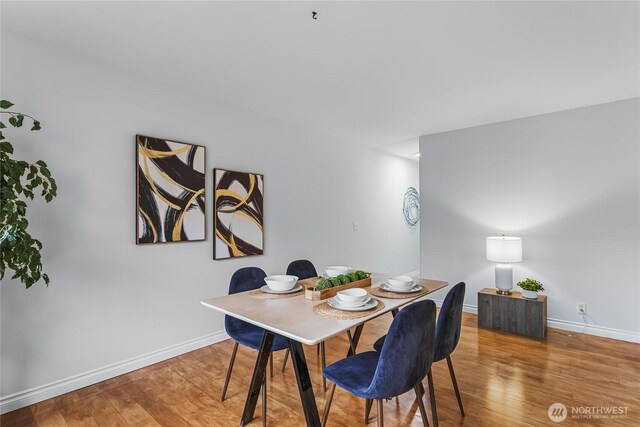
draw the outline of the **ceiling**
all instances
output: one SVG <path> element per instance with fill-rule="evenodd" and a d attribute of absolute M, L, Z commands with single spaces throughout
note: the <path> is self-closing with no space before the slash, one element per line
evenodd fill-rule
<path fill-rule="evenodd" d="M 65 49 L 128 72 L 342 138 L 351 143 L 377 147 L 422 135 L 640 96 L 640 2 L 76 2 L 1 2 L 2 32 L 8 31 Z M 311 11 L 318 11 L 318 20 L 311 19 Z"/>
<path fill-rule="evenodd" d="M 375 147 L 390 154 L 417 162 L 419 161 L 419 156 L 415 155 L 420 152 L 419 143 L 419 137 L 411 138 L 410 139 L 401 141 L 397 141 L 390 143 L 382 145 Z"/>

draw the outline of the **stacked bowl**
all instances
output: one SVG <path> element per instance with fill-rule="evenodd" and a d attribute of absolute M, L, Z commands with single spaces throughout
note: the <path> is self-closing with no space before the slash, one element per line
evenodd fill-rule
<path fill-rule="evenodd" d="M 403 275 L 401 276 L 391 277 L 387 279 L 387 283 L 389 287 L 393 290 L 402 292 L 403 291 L 407 291 L 412 288 L 415 284 L 413 280 L 410 276 Z"/>

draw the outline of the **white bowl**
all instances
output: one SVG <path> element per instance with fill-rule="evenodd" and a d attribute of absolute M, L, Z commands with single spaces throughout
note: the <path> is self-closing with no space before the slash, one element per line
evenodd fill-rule
<path fill-rule="evenodd" d="M 292 289 L 296 284 L 298 280 L 298 276 L 286 275 L 275 275 L 263 278 L 269 288 L 275 291 L 284 291 Z"/>
<path fill-rule="evenodd" d="M 413 280 L 410 276 L 402 275 L 404 276 L 399 276 L 388 278 L 387 281 L 390 287 L 395 289 L 406 290 L 411 288 L 414 284 Z"/>
<path fill-rule="evenodd" d="M 368 296 L 363 300 L 354 302 L 352 301 L 347 301 L 342 299 L 338 293 L 334 298 L 338 303 L 346 307 L 354 308 L 363 306 L 364 305 L 368 302 L 372 299 Z"/>
<path fill-rule="evenodd" d="M 338 295 L 341 302 L 350 303 L 360 303 L 364 301 L 368 297 L 368 293 L 365 289 L 359 288 L 352 288 L 341 291 L 337 292 L 337 296 Z"/>
<path fill-rule="evenodd" d="M 349 267 L 343 266 L 331 266 L 325 268 L 325 273 L 330 277 L 337 277 L 338 275 L 345 274 L 349 273 L 351 269 Z"/>

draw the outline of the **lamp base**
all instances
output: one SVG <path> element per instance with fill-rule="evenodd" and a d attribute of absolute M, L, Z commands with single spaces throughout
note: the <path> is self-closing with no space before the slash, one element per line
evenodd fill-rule
<path fill-rule="evenodd" d="M 504 263 L 496 264 L 495 271 L 495 281 L 498 294 L 505 295 L 509 295 L 512 293 L 513 283 L 513 278 L 512 265 Z"/>

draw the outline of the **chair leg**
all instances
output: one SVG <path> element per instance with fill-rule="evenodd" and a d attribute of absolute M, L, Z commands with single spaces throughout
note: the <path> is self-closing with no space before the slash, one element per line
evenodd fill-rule
<path fill-rule="evenodd" d="M 454 389 L 460 410 L 462 416 L 465 416 L 465 414 L 461 398 L 456 379 L 452 363 L 450 356 L 446 357 L 446 358 L 448 366 Z"/>
<path fill-rule="evenodd" d="M 378 427 L 382 427 L 384 426 L 383 413 L 383 399 L 378 399 L 377 402 L 377 425 Z"/>
<path fill-rule="evenodd" d="M 222 402 L 224 401 L 228 386 L 232 371 L 236 356 L 239 343 L 235 342 L 228 368 L 224 385 L 220 400 Z"/>
<path fill-rule="evenodd" d="M 285 354 L 282 367 L 282 371 L 284 374 L 285 370 L 289 355 L 289 350 L 287 347 Z"/>
<path fill-rule="evenodd" d="M 426 411 L 422 397 L 424 393 L 419 385 L 417 385 L 414 389 L 416 396 L 416 397 L 420 411 L 422 420 L 423 420 L 423 426 L 425 427 L 429 427 L 429 425 Z"/>
<path fill-rule="evenodd" d="M 320 343 L 321 345 L 321 361 L 322 367 L 323 371 L 326 366 L 326 358 L 325 347 L 325 343 L 324 341 Z M 322 380 L 323 382 L 323 388 L 326 393 L 326 389 L 327 391 L 326 379 L 323 374 Z"/>
<path fill-rule="evenodd" d="M 325 427 L 328 417 L 336 385 L 335 383 L 332 383 L 330 387 L 328 396 L 326 402 L 325 406 L 322 420 L 321 427 Z"/>
<path fill-rule="evenodd" d="M 437 414 L 436 401 L 434 392 L 433 379 L 432 373 L 430 370 L 428 374 L 428 380 L 429 392 L 432 414 L 432 416 L 434 427 L 438 427 L 438 421 Z"/>
<path fill-rule="evenodd" d="M 266 427 L 267 405 L 267 399 L 266 378 L 266 374 L 265 376 L 262 385 L 262 421 L 263 427 Z"/>
<path fill-rule="evenodd" d="M 270 355 L 269 361 L 270 363 L 270 377 L 273 377 L 273 351 Z"/>
<path fill-rule="evenodd" d="M 365 424 L 368 424 L 370 413 L 372 407 L 373 401 L 372 399 L 366 399 L 365 412 Z"/>

